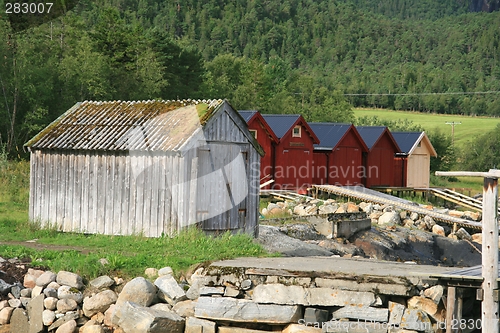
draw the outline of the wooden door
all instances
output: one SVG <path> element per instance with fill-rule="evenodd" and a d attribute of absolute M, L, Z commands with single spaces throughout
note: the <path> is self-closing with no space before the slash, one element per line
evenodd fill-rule
<path fill-rule="evenodd" d="M 221 143 L 209 143 L 208 145 L 198 148 L 197 203 L 197 221 L 203 221 L 203 229 L 208 230 L 227 230 L 236 229 L 240 227 L 242 216 L 246 216 L 248 188 L 248 179 L 247 175 L 248 163 L 248 149 L 246 145 L 242 145 Z"/>

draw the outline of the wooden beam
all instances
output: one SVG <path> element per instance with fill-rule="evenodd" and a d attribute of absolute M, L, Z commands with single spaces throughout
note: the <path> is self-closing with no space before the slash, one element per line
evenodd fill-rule
<path fill-rule="evenodd" d="M 454 315 L 455 311 L 456 295 L 456 287 L 452 287 L 450 285 L 447 289 L 447 293 L 446 320 L 446 333 L 454 333 Z"/>

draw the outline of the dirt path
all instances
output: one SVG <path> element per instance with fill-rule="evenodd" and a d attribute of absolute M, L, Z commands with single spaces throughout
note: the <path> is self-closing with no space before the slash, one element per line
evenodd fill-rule
<path fill-rule="evenodd" d="M 87 254 L 91 252 L 88 248 L 76 246 L 66 246 L 62 245 L 46 244 L 38 243 L 35 241 L 0 241 L 0 245 L 8 245 L 23 246 L 37 250 L 52 250 L 57 251 L 74 250 L 79 252 L 83 254 Z"/>

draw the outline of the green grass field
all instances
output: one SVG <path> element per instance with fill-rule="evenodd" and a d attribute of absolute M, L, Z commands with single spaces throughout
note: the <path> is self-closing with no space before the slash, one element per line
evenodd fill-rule
<path fill-rule="evenodd" d="M 427 131 L 432 131 L 437 128 L 451 135 L 452 129 L 451 125 L 445 124 L 448 122 L 460 122 L 460 125 L 455 125 L 455 130 L 454 137 L 456 146 L 461 148 L 466 147 L 468 142 L 479 135 L 492 130 L 500 123 L 500 118 L 478 117 L 474 117 L 455 115 L 448 115 L 402 111 L 396 111 L 384 109 L 369 109 L 359 108 L 354 110 L 354 114 L 358 118 L 366 116 L 371 117 L 376 116 L 383 120 L 387 120 L 394 121 L 400 119 L 407 119 L 422 126 Z"/>

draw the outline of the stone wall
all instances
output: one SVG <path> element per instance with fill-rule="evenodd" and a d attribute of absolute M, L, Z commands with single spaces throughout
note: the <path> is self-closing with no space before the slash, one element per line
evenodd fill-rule
<path fill-rule="evenodd" d="M 144 275 L 125 283 L 121 279 L 102 276 L 84 285 L 80 276 L 70 272 L 54 272 L 30 269 L 24 278 L 23 284 L 5 285 L 3 290 L 9 299 L 0 303 L 0 325 L 10 324 L 12 333 L 34 333 L 45 332 L 68 333 L 101 333 L 105 332 L 128 333 L 188 333 L 201 332 L 205 333 L 322 332 L 438 332 L 440 323 L 444 322 L 443 287 L 428 279 L 395 277 L 380 279 L 354 277 L 298 276 L 293 273 L 278 270 L 208 266 L 195 271 L 190 277 L 188 283 L 179 284 L 175 279 L 171 268 L 147 269 Z"/>

